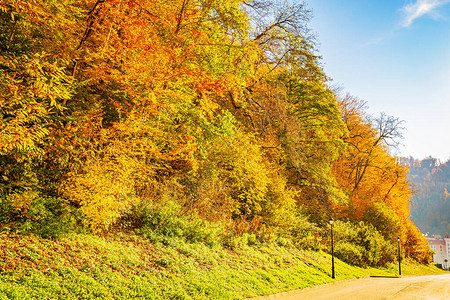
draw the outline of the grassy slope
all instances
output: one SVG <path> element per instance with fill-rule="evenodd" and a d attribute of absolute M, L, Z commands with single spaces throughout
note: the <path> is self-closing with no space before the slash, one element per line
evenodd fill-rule
<path fill-rule="evenodd" d="M 160 242 L 152 242 L 136 235 L 119 233 L 118 235 L 97 236 L 93 235 L 76 235 L 58 240 L 48 240 L 29 235 L 0 234 L 0 299 L 128 299 L 132 298 L 155 299 L 240 299 L 262 295 L 266 295 L 330 282 L 330 256 L 322 252 L 303 251 L 292 248 L 260 246 L 244 247 L 232 251 L 219 246 L 207 246 L 202 243 L 190 244 L 178 239 L 164 239 Z M 364 269 L 348 265 L 336 260 L 336 280 L 373 275 L 395 275 L 396 265 L 386 269 Z M 442 272 L 436 268 L 407 264 L 403 264 L 403 274 L 427 274 Z"/>

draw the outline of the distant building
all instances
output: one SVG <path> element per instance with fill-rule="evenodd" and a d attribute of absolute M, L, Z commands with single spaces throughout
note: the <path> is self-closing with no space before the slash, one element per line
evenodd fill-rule
<path fill-rule="evenodd" d="M 433 256 L 433 261 L 438 264 L 442 265 L 442 268 L 448 270 L 450 267 L 450 238 L 448 234 L 447 233 L 444 239 L 443 239 L 439 236 L 432 236 L 429 238 L 427 237 L 426 239 L 430 245 L 430 247 L 435 253 Z"/>

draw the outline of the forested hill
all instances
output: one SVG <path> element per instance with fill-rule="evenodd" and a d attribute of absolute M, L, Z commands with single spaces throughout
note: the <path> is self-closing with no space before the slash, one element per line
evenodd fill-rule
<path fill-rule="evenodd" d="M 410 169 L 409 179 L 412 183 L 415 191 L 415 195 L 412 200 L 413 204 L 411 210 L 412 219 L 418 227 L 424 234 L 444 236 L 446 233 L 450 233 L 450 160 L 444 163 L 440 163 L 436 158 L 429 157 L 423 160 L 416 160 L 410 157 L 404 161 Z"/>
<path fill-rule="evenodd" d="M 235 237 L 248 236 L 260 243 L 278 242 L 301 248 L 328 249 L 329 218 L 334 218 L 337 235 L 336 256 L 359 265 L 382 265 L 395 259 L 397 238 L 401 238 L 403 254 L 426 263 L 430 257 L 428 245 L 410 218 L 409 201 L 411 197 L 406 168 L 388 150 L 401 136 L 401 122 L 396 118 L 383 114 L 373 117 L 366 114 L 364 102 L 350 95 L 344 96 L 331 89 L 315 48 L 315 40 L 308 25 L 310 13 L 304 4 L 289 5 L 290 1 L 194 0 L 2 0 L 0 8 L 0 229 L 10 232 L 29 232 L 55 238 L 68 231 L 100 232 L 147 229 L 164 235 L 197 241 L 204 238 L 194 228 L 215 228 L 217 242 L 227 243 Z"/>

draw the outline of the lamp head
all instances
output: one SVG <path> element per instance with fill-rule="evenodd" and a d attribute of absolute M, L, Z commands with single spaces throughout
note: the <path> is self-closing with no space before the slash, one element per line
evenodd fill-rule
<path fill-rule="evenodd" d="M 398 243 L 400 241 L 400 237 L 398 237 L 397 239 Z"/>
<path fill-rule="evenodd" d="M 332 225 L 334 221 L 334 219 L 332 218 L 330 218 L 329 223 Z"/>

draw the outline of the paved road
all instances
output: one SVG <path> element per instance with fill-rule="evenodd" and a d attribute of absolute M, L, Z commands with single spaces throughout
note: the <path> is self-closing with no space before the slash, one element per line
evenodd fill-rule
<path fill-rule="evenodd" d="M 330 284 L 264 297 L 254 298 L 257 299 L 273 299 L 294 300 L 303 299 L 307 300 L 334 299 L 352 300 L 381 299 L 441 299 L 450 300 L 450 274 L 442 275 L 418 276 L 411 276 L 399 278 L 366 278 L 340 281 Z"/>

